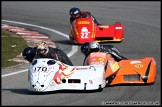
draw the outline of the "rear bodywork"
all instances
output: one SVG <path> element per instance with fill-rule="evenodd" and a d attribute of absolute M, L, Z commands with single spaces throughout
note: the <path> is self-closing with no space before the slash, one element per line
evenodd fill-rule
<path fill-rule="evenodd" d="M 132 60 L 122 60 L 118 62 L 116 61 L 108 54 L 100 52 L 96 52 L 98 53 L 91 53 L 87 61 L 87 65 L 102 65 L 105 67 L 105 71 L 106 83 L 107 85 L 124 84 L 148 84 L 153 83 L 155 82 L 156 74 L 156 63 L 154 58 L 152 57 L 148 57 L 140 59 Z"/>
<path fill-rule="evenodd" d="M 79 18 L 74 21 L 73 22 L 70 26 L 70 33 L 69 37 L 74 43 L 78 44 L 82 44 L 86 42 L 91 42 L 97 40 L 95 41 L 102 42 L 107 42 L 112 41 L 121 42 L 124 38 L 124 25 L 119 22 L 114 23 L 116 24 L 108 25 L 95 25 L 92 19 L 90 18 Z"/>
<path fill-rule="evenodd" d="M 123 24 L 120 23 L 118 22 L 112 25 L 104 25 L 96 26 L 96 39 L 95 37 L 96 41 L 101 42 L 113 41 L 120 42 L 124 39 L 124 28 Z"/>

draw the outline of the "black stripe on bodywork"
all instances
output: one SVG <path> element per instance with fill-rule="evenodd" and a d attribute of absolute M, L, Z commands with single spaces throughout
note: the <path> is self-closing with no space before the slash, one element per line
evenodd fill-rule
<path fill-rule="evenodd" d="M 112 82 L 115 78 L 120 69 L 122 68 L 124 64 L 122 65 L 121 65 L 119 69 L 112 74 L 110 76 L 106 77 L 106 81 L 109 81 L 106 83 L 106 87 L 107 86 L 111 85 Z"/>
<path fill-rule="evenodd" d="M 104 69 L 105 69 L 105 73 L 106 72 L 108 65 L 108 60 L 107 59 Z"/>
<path fill-rule="evenodd" d="M 144 76 L 141 76 L 136 70 L 135 72 L 140 75 L 140 76 L 145 84 L 146 83 L 147 83 L 149 73 L 151 65 L 152 60 L 151 60 L 148 65 L 147 70 L 146 68 L 146 72 Z"/>
<path fill-rule="evenodd" d="M 151 65 L 152 60 L 150 61 L 145 74 L 144 78 L 141 79 L 146 83 L 147 83 L 149 73 Z"/>
<path fill-rule="evenodd" d="M 112 82 L 116 76 L 117 75 L 113 74 L 111 75 L 107 77 L 106 78 L 106 82 L 107 80 L 106 86 L 109 86 Z"/>

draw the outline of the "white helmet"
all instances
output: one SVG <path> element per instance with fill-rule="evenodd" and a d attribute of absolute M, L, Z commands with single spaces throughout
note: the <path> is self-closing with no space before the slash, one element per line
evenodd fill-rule
<path fill-rule="evenodd" d="M 89 45 L 89 52 L 91 53 L 92 52 L 96 52 L 100 51 L 100 44 L 98 42 L 94 41 L 92 42 L 90 42 Z"/>
<path fill-rule="evenodd" d="M 47 43 L 42 41 L 42 42 L 36 44 L 37 52 L 37 53 L 42 54 L 44 55 L 48 53 L 49 49 L 47 45 L 46 46 Z M 40 51 L 45 50 L 43 53 Z"/>

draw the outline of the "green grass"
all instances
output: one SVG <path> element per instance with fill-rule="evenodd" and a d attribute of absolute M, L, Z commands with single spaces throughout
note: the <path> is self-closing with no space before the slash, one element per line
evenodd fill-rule
<path fill-rule="evenodd" d="M 20 64 L 20 62 L 9 61 L 9 59 L 15 58 L 18 55 L 20 55 L 24 48 L 28 46 L 26 41 L 21 37 L 10 32 L 6 31 L 2 31 L 1 34 L 1 51 L 2 49 L 1 54 L 1 67 L 4 68 L 15 65 Z"/>

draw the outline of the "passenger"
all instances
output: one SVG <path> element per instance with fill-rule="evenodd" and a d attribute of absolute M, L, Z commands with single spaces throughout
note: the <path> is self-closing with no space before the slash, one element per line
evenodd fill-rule
<path fill-rule="evenodd" d="M 111 55 L 114 59 L 114 60 L 118 62 L 119 61 L 123 60 L 124 59 L 128 59 L 126 57 L 122 56 L 120 52 L 119 52 L 117 48 L 112 45 L 106 45 L 108 46 L 102 45 L 101 46 L 98 42 L 94 41 L 89 43 L 88 42 L 84 43 L 81 47 L 81 50 L 82 52 L 85 56 L 84 60 L 83 65 L 85 65 L 86 60 L 90 53 L 95 52 L 104 52 Z"/>
<path fill-rule="evenodd" d="M 93 21 L 94 21 L 96 25 L 100 25 L 95 18 L 90 12 L 82 11 L 78 8 L 74 7 L 70 9 L 69 13 L 71 17 L 70 18 L 70 23 L 72 23 L 75 19 L 80 18 L 87 18 L 85 17 L 90 16 Z"/>
<path fill-rule="evenodd" d="M 37 47 L 32 48 L 34 47 L 27 47 L 23 50 L 23 54 L 22 54 L 24 58 L 30 62 L 31 63 L 35 57 L 35 59 L 42 58 L 51 58 L 62 62 L 71 66 L 73 66 L 73 65 L 68 56 L 61 50 L 57 48 L 49 47 L 51 46 L 46 46 L 46 43 L 44 42 L 40 42 L 42 43 L 39 43 L 35 46 Z"/>

